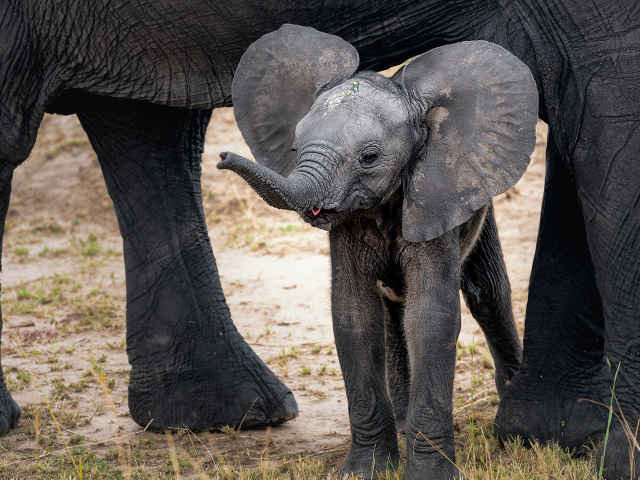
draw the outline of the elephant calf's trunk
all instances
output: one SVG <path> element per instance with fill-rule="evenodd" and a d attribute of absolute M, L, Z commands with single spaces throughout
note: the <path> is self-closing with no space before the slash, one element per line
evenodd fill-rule
<path fill-rule="evenodd" d="M 299 211 L 308 208 L 306 196 L 300 183 L 284 177 L 259 163 L 251 161 L 239 155 L 229 152 L 224 152 L 220 154 L 221 161 L 217 164 L 217 168 L 232 170 L 241 176 L 267 203 L 275 208 Z"/>

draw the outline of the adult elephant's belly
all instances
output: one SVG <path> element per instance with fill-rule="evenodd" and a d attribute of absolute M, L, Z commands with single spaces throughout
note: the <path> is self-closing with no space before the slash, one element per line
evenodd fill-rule
<path fill-rule="evenodd" d="M 416 36 L 416 30 L 425 28 L 424 21 L 433 17 L 433 5 L 412 0 L 349 1 L 325 0 L 319 9 L 316 3 L 297 0 L 270 2 L 195 0 L 156 0 L 152 2 L 117 0 L 65 0 L 66 8 L 60 8 L 59 3 L 40 0 L 28 0 L 35 25 L 45 24 L 39 40 L 48 50 L 40 67 L 46 72 L 47 104 L 56 97 L 70 90 L 104 96 L 140 100 L 168 106 L 205 109 L 231 105 L 231 83 L 235 69 L 244 50 L 259 37 L 288 23 L 311 26 L 319 30 L 343 36 L 360 51 L 361 66 L 377 70 L 393 66 L 442 42 L 433 40 L 429 35 Z M 448 14 L 440 8 L 441 15 Z"/>

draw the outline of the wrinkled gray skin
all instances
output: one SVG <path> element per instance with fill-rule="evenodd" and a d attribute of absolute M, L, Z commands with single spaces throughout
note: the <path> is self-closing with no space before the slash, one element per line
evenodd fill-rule
<path fill-rule="evenodd" d="M 335 340 L 347 391 L 352 437 L 352 446 L 341 472 L 369 476 L 398 464 L 397 430 L 406 432 L 408 459 L 404 478 L 452 478 L 457 472 L 441 453 L 454 460 L 452 398 L 456 343 L 460 327 L 459 288 L 471 311 L 485 333 L 496 365 L 496 384 L 499 394 L 520 365 L 521 349 L 511 310 L 510 290 L 491 205 L 481 207 L 465 222 L 431 241 L 409 242 L 403 236 L 403 177 L 409 175 L 408 168 L 422 156 L 428 134 L 420 102 L 403 92 L 396 81 L 365 71 L 321 93 L 296 128 L 294 145 L 299 161 L 286 182 L 292 188 L 281 198 L 310 224 L 330 231 L 332 274 L 332 311 Z M 244 168 L 256 167 L 234 154 L 224 154 L 220 167 L 238 171 L 272 204 L 277 202 L 269 188 Z"/>
<path fill-rule="evenodd" d="M 12 0 L 0 2 L 0 219 L 6 217 L 13 169 L 28 157 L 44 112 L 76 113 L 82 118 L 105 172 L 123 233 L 127 283 L 127 347 L 132 370 L 129 397 L 132 419 L 157 429 L 186 425 L 195 430 L 231 424 L 263 426 L 290 419 L 297 411 L 290 392 L 255 355 L 234 328 L 219 280 L 202 210 L 199 181 L 203 138 L 211 109 L 231 104 L 230 82 L 241 55 L 252 41 L 290 21 L 340 35 L 359 51 L 362 69 L 383 70 L 434 47 L 461 41 L 484 39 L 501 45 L 524 61 L 534 74 L 540 94 L 540 117 L 549 124 L 545 190 L 526 313 L 523 362 L 501 403 L 495 427 L 501 438 L 514 436 L 576 448 L 602 436 L 606 427 L 606 409 L 584 400 L 609 401 L 612 374 L 605 360 L 621 366 L 615 389 L 621 410 L 632 426 L 640 417 L 640 214 L 640 162 L 636 161 L 640 145 L 640 11 L 637 0 L 548 0 L 412 0 L 228 2 L 215 0 L 92 0 Z M 628 478 L 630 457 L 620 422 L 613 422 L 604 470 L 609 479 Z M 0 378 L 0 435 L 16 425 L 20 411 Z M 640 455 L 635 456 L 636 472 L 640 471 Z"/>
<path fill-rule="evenodd" d="M 292 392 L 268 368 L 235 329 L 220 281 L 201 203 L 201 156 L 212 109 L 231 105 L 231 81 L 241 55 L 254 40 L 290 21 L 343 35 L 357 47 L 363 65 L 376 70 L 391 67 L 430 48 L 463 37 L 473 38 L 495 14 L 488 11 L 467 15 L 458 5 L 434 0 L 371 0 L 363 1 L 321 0 L 235 1 L 201 0 L 7 0 L 0 2 L 0 240 L 9 203 L 13 171 L 30 155 L 44 113 L 77 114 L 97 155 L 116 211 L 123 242 L 127 296 L 127 353 L 131 368 L 128 399 L 131 416 L 140 425 L 156 431 L 185 426 L 196 431 L 226 426 L 261 427 L 282 423 L 299 413 Z M 5 385 L 0 366 L 0 436 L 16 426 L 21 412 Z"/>

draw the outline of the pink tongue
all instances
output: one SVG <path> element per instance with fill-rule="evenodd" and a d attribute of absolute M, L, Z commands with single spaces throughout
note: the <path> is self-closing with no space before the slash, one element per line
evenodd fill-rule
<path fill-rule="evenodd" d="M 313 215 L 316 216 L 321 212 L 321 208 L 312 208 L 311 210 Z"/>

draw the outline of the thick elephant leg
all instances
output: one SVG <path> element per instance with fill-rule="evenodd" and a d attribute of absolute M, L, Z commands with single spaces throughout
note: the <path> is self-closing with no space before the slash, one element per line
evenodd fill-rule
<path fill-rule="evenodd" d="M 0 435 L 7 433 L 10 429 L 16 427 L 20 414 L 20 409 L 13 399 L 6 386 L 3 376 L 2 367 L 0 361 Z M 6 216 L 8 208 L 11 190 L 11 181 L 14 167 L 3 165 L 0 161 L 0 259 L 2 254 L 2 241 L 4 230 Z M 0 313 L 0 337 L 2 332 L 2 318 Z"/>
<path fill-rule="evenodd" d="M 232 322 L 221 286 L 205 222 L 201 199 L 200 171 L 205 131 L 211 111 L 185 110 L 96 97 L 84 100 L 86 106 L 79 116 L 99 157 L 109 192 L 114 202 L 124 245 L 127 291 L 127 351 L 131 367 L 129 402 L 132 418 L 141 425 L 149 423 L 152 430 L 183 426 L 198 430 L 230 425 L 248 427 L 278 424 L 296 416 L 298 407 L 290 390 L 280 382 L 244 341 Z"/>
<path fill-rule="evenodd" d="M 634 479 L 640 478 L 640 448 L 634 451 L 635 462 L 630 461 L 630 441 L 624 433 L 625 423 L 633 438 L 640 421 L 640 163 L 637 158 L 640 147 L 640 132 L 637 127 L 637 121 L 615 122 L 591 121 L 585 127 L 586 132 L 597 132 L 598 140 L 591 140 L 588 151 L 578 148 L 576 162 L 576 178 L 578 193 L 583 205 L 587 237 L 595 270 L 595 276 L 602 301 L 605 324 L 605 353 L 613 372 L 619 369 L 614 392 L 620 408 L 614 405 L 617 414 L 624 417 L 624 422 L 616 421 L 605 454 L 606 477 L 610 480 L 630 479 L 630 465 L 635 463 Z"/>
<path fill-rule="evenodd" d="M 500 243 L 492 205 L 490 205 L 482 231 L 473 249 L 463 264 L 461 287 L 466 304 L 486 336 L 495 365 L 495 380 L 499 396 L 503 397 L 505 384 L 513 377 L 520 366 L 522 351 L 518 334 L 513 317 L 510 285 Z"/>
<path fill-rule="evenodd" d="M 501 438 L 516 436 L 543 442 L 556 441 L 567 448 L 578 448 L 590 440 L 598 438 L 604 430 L 606 417 L 603 409 L 590 401 L 606 402 L 610 381 L 610 374 L 604 362 L 604 327 L 600 296 L 595 282 L 594 269 L 586 239 L 582 211 L 571 174 L 550 135 L 548 143 L 546 182 L 536 251 L 532 270 L 525 326 L 523 364 L 503 396 L 495 422 L 495 430 Z"/>
<path fill-rule="evenodd" d="M 2 244 L 6 217 L 10 199 L 12 175 L 15 167 L 27 158 L 35 142 L 39 126 L 44 112 L 46 100 L 41 59 L 34 51 L 37 43 L 33 37 L 34 33 L 27 23 L 24 4 L 13 2 L 3 2 L 0 6 L 0 260 L 2 253 Z M 7 390 L 0 361 L 0 436 L 16 426 L 20 415 L 20 409 Z M 0 338 L 2 331 L 2 315 L 0 311 Z"/>
<path fill-rule="evenodd" d="M 406 341 L 403 324 L 403 318 L 404 302 L 400 302 L 401 298 L 396 298 L 395 301 L 388 298 L 383 298 L 384 311 L 385 339 L 385 374 L 388 392 L 391 400 L 397 431 L 402 433 L 406 432 L 406 417 L 409 400 L 410 382 L 410 371 Z"/>
<path fill-rule="evenodd" d="M 399 460 L 397 436 L 391 404 L 385 387 L 385 352 L 382 302 L 376 290 L 375 267 L 367 263 L 370 259 L 355 247 L 344 230 L 350 227 L 333 228 L 330 234 L 332 273 L 332 313 L 335 342 L 347 393 L 351 431 L 351 447 L 341 471 L 344 474 L 362 475 L 366 478 L 376 478 L 375 473 L 396 468 Z"/>
<path fill-rule="evenodd" d="M 458 228 L 426 243 L 408 245 L 403 248 L 403 260 L 406 288 L 406 302 L 404 323 L 411 369 L 411 385 L 407 418 L 406 439 L 407 463 L 403 480 L 415 480 L 429 478 L 447 480 L 459 477 L 455 461 L 453 414 L 453 388 L 456 354 L 456 345 L 460 329 L 460 311 L 459 288 L 460 277 Z"/>

